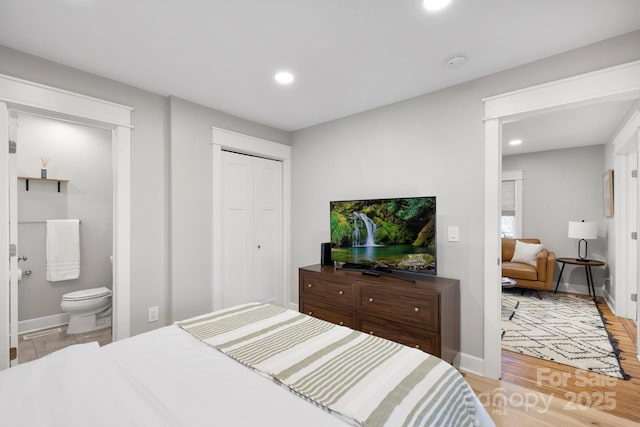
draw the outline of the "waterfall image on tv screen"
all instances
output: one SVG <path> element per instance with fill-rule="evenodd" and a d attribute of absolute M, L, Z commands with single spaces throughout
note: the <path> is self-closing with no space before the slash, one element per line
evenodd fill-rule
<path fill-rule="evenodd" d="M 436 274 L 436 197 L 415 197 L 410 198 L 340 201 L 330 201 L 330 221 L 332 256 L 334 261 L 360 264 L 386 268 Z"/>

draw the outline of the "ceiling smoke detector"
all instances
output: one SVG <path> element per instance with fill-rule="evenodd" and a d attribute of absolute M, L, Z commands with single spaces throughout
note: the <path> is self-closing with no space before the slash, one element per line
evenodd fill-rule
<path fill-rule="evenodd" d="M 460 55 L 456 55 L 458 56 L 454 56 L 447 60 L 446 64 L 447 68 L 454 69 L 462 67 L 467 61 L 467 57 Z"/>

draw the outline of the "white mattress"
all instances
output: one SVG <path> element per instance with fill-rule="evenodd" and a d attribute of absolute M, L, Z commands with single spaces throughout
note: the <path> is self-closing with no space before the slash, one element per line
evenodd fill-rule
<path fill-rule="evenodd" d="M 0 413 L 7 425 L 18 426 L 210 426 L 297 426 L 322 427 L 345 426 L 345 422 L 249 369 L 194 338 L 176 326 L 168 326 L 99 348 L 96 343 L 72 346 L 41 359 L 0 372 Z M 476 401 L 483 425 L 494 425 L 482 406 Z"/>

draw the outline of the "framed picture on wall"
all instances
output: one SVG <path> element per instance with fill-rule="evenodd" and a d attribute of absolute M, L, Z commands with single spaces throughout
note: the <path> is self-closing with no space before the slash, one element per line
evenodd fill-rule
<path fill-rule="evenodd" d="M 613 180 L 614 178 L 612 169 L 608 169 L 603 176 L 603 199 L 604 213 L 605 217 L 613 217 L 614 213 L 614 203 Z"/>

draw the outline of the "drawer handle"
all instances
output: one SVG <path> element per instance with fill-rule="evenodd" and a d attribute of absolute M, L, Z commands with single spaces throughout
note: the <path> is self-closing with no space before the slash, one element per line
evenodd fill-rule
<path fill-rule="evenodd" d="M 369 331 L 370 336 L 371 335 L 374 335 L 374 332 L 373 331 Z"/>
<path fill-rule="evenodd" d="M 339 292 L 339 295 L 343 295 L 344 293 L 343 289 L 342 291 L 341 289 Z"/>
<path fill-rule="evenodd" d="M 341 320 L 339 323 L 340 326 L 343 326 L 344 324 L 343 320 L 342 322 Z"/>
<path fill-rule="evenodd" d="M 310 283 L 306 286 L 308 286 L 308 288 L 312 288 L 313 286 L 314 285 Z"/>
<path fill-rule="evenodd" d="M 415 347 L 416 349 L 420 349 L 420 345 L 418 344 L 416 344 Z"/>
<path fill-rule="evenodd" d="M 309 310 L 308 315 L 313 315 L 313 313 L 314 312 L 310 311 Z"/>
<path fill-rule="evenodd" d="M 369 298 L 369 302 L 372 303 L 374 302 L 374 298 Z"/>
<path fill-rule="evenodd" d="M 415 312 L 419 312 L 420 310 L 420 308 L 419 307 L 415 307 L 414 310 Z"/>

